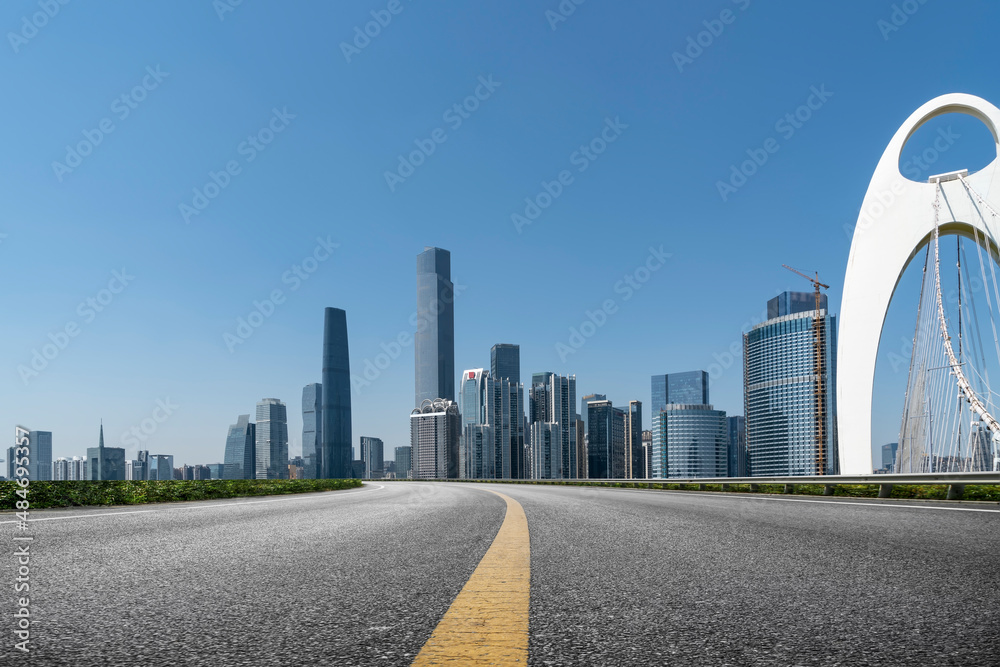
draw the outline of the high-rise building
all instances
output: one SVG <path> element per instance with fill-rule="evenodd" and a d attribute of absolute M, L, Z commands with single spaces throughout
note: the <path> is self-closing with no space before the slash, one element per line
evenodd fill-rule
<path fill-rule="evenodd" d="M 560 452 L 559 470 L 563 478 L 576 478 L 578 471 L 576 430 L 575 426 L 576 416 L 576 375 L 560 376 L 550 372 L 532 374 L 532 385 L 529 392 L 529 419 L 534 430 L 534 424 L 540 422 L 559 424 Z"/>
<path fill-rule="evenodd" d="M 652 407 L 651 412 L 653 417 L 668 404 L 709 404 L 709 380 L 707 371 L 692 371 L 686 372 L 655 375 L 651 377 L 651 391 Z"/>
<path fill-rule="evenodd" d="M 588 415 L 588 437 L 587 442 L 589 479 L 623 479 L 625 472 L 625 411 L 613 407 L 612 402 L 607 400 L 592 400 L 587 403 Z"/>
<path fill-rule="evenodd" d="M 52 477 L 52 433 L 47 431 L 30 431 L 28 435 L 29 441 L 29 479 L 33 481 L 50 481 Z"/>
<path fill-rule="evenodd" d="M 360 445 L 361 457 L 365 465 L 364 478 L 369 479 L 378 479 L 383 476 L 384 468 L 384 444 L 381 439 L 374 437 L 362 436 L 360 439 Z"/>
<path fill-rule="evenodd" d="M 585 437 L 589 429 L 588 422 L 588 416 L 589 412 L 587 406 L 590 401 L 603 401 L 608 400 L 606 395 L 602 394 L 592 394 L 581 397 L 581 405 L 579 417 L 583 422 Z"/>
<path fill-rule="evenodd" d="M 767 319 L 774 319 L 783 316 L 807 312 L 812 313 L 815 309 L 815 292 L 797 292 L 787 291 L 767 301 Z M 820 310 L 827 310 L 827 294 L 821 294 Z"/>
<path fill-rule="evenodd" d="M 412 450 L 411 446 L 401 446 L 395 448 L 395 471 L 397 478 L 403 479 L 409 477 L 411 472 L 411 454 Z"/>
<path fill-rule="evenodd" d="M 169 481 L 175 478 L 173 465 L 174 459 L 173 455 L 150 455 L 148 458 L 149 463 L 148 476 L 149 480 Z"/>
<path fill-rule="evenodd" d="M 225 466 L 223 463 L 215 463 L 211 464 L 208 464 L 210 479 L 223 479 Z"/>
<path fill-rule="evenodd" d="M 727 420 L 728 428 L 728 474 L 732 477 L 749 477 L 748 460 L 746 442 L 746 424 L 744 416 L 729 416 Z"/>
<path fill-rule="evenodd" d="M 321 472 L 322 450 L 322 383 L 312 383 L 304 387 L 302 400 L 303 422 L 302 450 L 304 478 L 313 479 L 318 478 Z"/>
<path fill-rule="evenodd" d="M 575 422 L 577 453 L 577 467 L 576 478 L 581 479 L 586 479 L 589 477 L 588 466 L 588 454 L 586 441 L 585 422 L 578 417 Z"/>
<path fill-rule="evenodd" d="M 417 257 L 417 329 L 414 337 L 415 357 L 415 405 L 422 406 L 424 401 L 440 399 L 455 401 L 454 330 L 454 287 L 451 280 L 450 251 L 428 246 Z"/>
<path fill-rule="evenodd" d="M 103 424 L 101 424 L 100 431 L 99 445 L 95 448 L 87 448 L 87 461 L 86 480 L 125 480 L 125 448 L 104 447 Z"/>
<path fill-rule="evenodd" d="M 288 479 L 288 442 L 286 405 L 277 398 L 265 398 L 257 403 L 256 414 L 256 479 Z"/>
<path fill-rule="evenodd" d="M 137 459 L 127 460 L 125 461 L 126 469 L 125 480 L 137 481 L 147 479 L 144 477 L 145 473 L 145 463 Z M 57 463 L 60 461 L 65 461 L 65 459 L 60 459 Z M 68 471 L 68 464 L 67 466 L 67 473 Z"/>
<path fill-rule="evenodd" d="M 460 461 L 460 477 L 472 479 L 517 479 L 526 477 L 523 385 L 514 383 L 506 378 L 494 378 L 486 369 L 471 369 L 463 372 L 460 389 L 462 429 Z"/>
<path fill-rule="evenodd" d="M 237 423 L 230 426 L 226 442 L 223 478 L 228 479 L 256 479 L 256 424 L 249 422 L 250 414 L 238 416 Z M 148 479 L 154 479 L 151 475 Z"/>
<path fill-rule="evenodd" d="M 494 345 L 491 349 L 491 360 L 490 375 L 495 379 L 505 378 L 513 384 L 518 384 L 521 382 L 520 377 L 520 364 L 519 345 L 513 344 L 505 344 L 502 343 Z"/>
<path fill-rule="evenodd" d="M 561 468 L 562 458 L 561 454 L 562 442 L 559 423 L 551 422 L 532 422 L 531 427 L 531 440 L 530 475 L 531 479 L 560 479 L 564 477 Z"/>
<path fill-rule="evenodd" d="M 458 478 L 458 460 L 461 420 L 458 406 L 454 401 L 443 399 L 425 400 L 421 406 L 413 410 L 410 417 L 413 479 Z"/>
<path fill-rule="evenodd" d="M 898 449 L 898 442 L 894 442 L 882 446 L 881 455 L 883 472 L 888 473 L 894 473 L 895 469 L 896 457 Z M 985 468 L 981 470 L 990 470 L 990 466 Z"/>
<path fill-rule="evenodd" d="M 728 477 L 728 425 L 725 412 L 716 410 L 710 404 L 669 404 L 655 416 L 652 435 L 653 451 L 653 478 Z"/>
<path fill-rule="evenodd" d="M 10 481 L 16 479 L 15 471 L 17 467 L 16 462 L 16 456 L 15 451 L 16 447 L 12 446 L 6 450 L 6 462 L 5 466 L 6 470 L 5 478 Z"/>
<path fill-rule="evenodd" d="M 647 479 L 653 477 L 652 470 L 652 430 L 643 430 L 641 436 L 644 460 L 645 460 L 644 469 L 646 471 Z"/>
<path fill-rule="evenodd" d="M 820 375 L 816 375 L 816 360 L 814 322 L 815 309 L 780 315 L 755 326 L 744 337 L 744 394 L 749 470 L 752 476 L 768 476 L 838 474 L 839 468 L 836 421 L 836 317 L 821 309 L 818 314 L 820 323 Z M 803 299 L 782 294 L 775 311 L 782 312 L 781 300 L 802 303 Z"/>
<path fill-rule="evenodd" d="M 625 463 L 624 479 L 647 479 L 644 451 L 642 447 L 642 403 L 637 400 L 631 400 L 627 409 L 624 413 Z"/>
<path fill-rule="evenodd" d="M 487 381 L 490 375 L 484 368 L 467 370 L 463 372 L 459 388 L 459 395 L 462 432 L 460 440 L 459 469 L 460 477 L 466 479 L 487 479 L 487 471 L 493 467 L 487 464 L 492 455 L 492 429 L 487 421 Z"/>
<path fill-rule="evenodd" d="M 325 311 L 322 374 L 321 428 L 322 448 L 320 478 L 348 478 L 353 476 L 353 459 L 350 366 L 346 314 L 344 310 L 327 307 Z"/>

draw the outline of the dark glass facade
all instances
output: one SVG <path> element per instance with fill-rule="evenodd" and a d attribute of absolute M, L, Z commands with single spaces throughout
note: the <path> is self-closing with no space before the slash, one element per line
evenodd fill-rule
<path fill-rule="evenodd" d="M 491 363 L 490 374 L 493 379 L 505 379 L 515 384 L 520 384 L 520 364 L 519 345 L 513 344 L 496 344 L 491 349 Z"/>
<path fill-rule="evenodd" d="M 426 400 L 444 399 L 455 401 L 454 330 L 454 287 L 451 280 L 450 263 L 450 251 L 429 247 L 417 257 L 417 329 L 414 337 L 415 355 L 415 405 L 420 406 Z"/>
<path fill-rule="evenodd" d="M 590 479 L 623 479 L 625 474 L 625 411 L 613 407 L 611 401 L 591 401 L 587 404 L 588 414 L 588 474 Z"/>
<path fill-rule="evenodd" d="M 815 310 L 815 292 L 797 292 L 787 291 L 767 301 L 768 320 L 783 316 L 806 312 L 811 312 Z M 827 310 L 827 294 L 820 294 L 820 310 Z"/>
<path fill-rule="evenodd" d="M 252 479 L 256 477 L 256 437 L 255 424 L 249 421 L 250 415 L 238 415 L 237 423 L 229 427 L 226 443 L 222 475 L 224 479 Z"/>
<path fill-rule="evenodd" d="M 52 477 L 52 433 L 45 431 L 30 431 L 28 435 L 29 441 L 29 479 L 33 481 L 50 481 Z"/>
<path fill-rule="evenodd" d="M 654 416 L 668 404 L 709 404 L 709 380 L 707 371 L 693 371 L 688 372 L 654 375 L 651 379 L 651 388 L 652 410 Z"/>
<path fill-rule="evenodd" d="M 384 443 L 380 438 L 363 436 L 360 439 L 360 448 L 362 460 L 364 463 L 364 478 L 369 479 L 377 479 L 382 477 L 384 472 Z"/>
<path fill-rule="evenodd" d="M 325 316 L 322 372 L 321 429 L 322 446 L 320 478 L 351 478 L 353 473 L 350 370 L 346 311 L 335 308 L 325 308 Z"/>
<path fill-rule="evenodd" d="M 319 477 L 321 469 L 322 453 L 322 384 L 314 383 L 304 386 L 302 399 L 303 421 L 302 454 L 304 473 L 306 479 L 314 479 Z"/>
<path fill-rule="evenodd" d="M 280 399 L 266 398 L 257 403 L 256 416 L 256 479 L 289 479 L 288 458 L 287 407 Z"/>
<path fill-rule="evenodd" d="M 748 461 L 746 442 L 746 425 L 744 416 L 731 416 L 727 418 L 728 424 L 728 459 L 729 477 L 744 477 L 749 476 Z"/>

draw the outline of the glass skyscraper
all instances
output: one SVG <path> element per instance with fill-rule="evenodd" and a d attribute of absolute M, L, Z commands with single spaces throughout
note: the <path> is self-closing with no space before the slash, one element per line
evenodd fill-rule
<path fill-rule="evenodd" d="M 728 474 L 732 477 L 749 477 L 748 459 L 746 443 L 746 427 L 745 416 L 731 416 L 727 418 L 728 426 Z"/>
<path fill-rule="evenodd" d="M 461 422 L 458 405 L 451 400 L 437 399 L 433 401 L 427 400 L 410 414 L 411 434 L 412 478 L 419 479 L 458 478 L 458 465 Z"/>
<path fill-rule="evenodd" d="M 148 479 L 153 480 L 168 481 L 174 479 L 174 459 L 173 455 L 148 455 Z M 253 479 L 254 469 L 251 466 L 249 479 Z"/>
<path fill-rule="evenodd" d="M 360 439 L 360 445 L 361 457 L 364 462 L 364 478 L 369 479 L 377 479 L 383 477 L 384 467 L 384 443 L 380 438 L 363 436 Z"/>
<path fill-rule="evenodd" d="M 304 386 L 302 398 L 303 422 L 302 455 L 304 463 L 303 467 L 306 479 L 320 478 L 322 454 L 322 383 L 314 383 Z"/>
<path fill-rule="evenodd" d="M 52 433 L 47 431 L 30 431 L 28 435 L 29 441 L 29 480 L 34 481 L 52 481 Z"/>
<path fill-rule="evenodd" d="M 815 292 L 797 292 L 787 291 L 767 301 L 767 318 L 772 319 L 788 315 L 815 311 Z M 821 294 L 820 303 L 821 310 L 827 310 L 827 294 Z"/>
<path fill-rule="evenodd" d="M 562 477 L 567 479 L 576 478 L 578 474 L 576 414 L 576 375 L 560 376 L 550 372 L 532 374 L 532 383 L 529 393 L 529 418 L 533 435 L 534 424 L 540 422 L 555 423 L 559 425 L 560 451 L 559 469 Z"/>
<path fill-rule="evenodd" d="M 395 448 L 395 473 L 398 478 L 407 478 L 411 471 L 412 466 L 411 461 L 411 454 L 412 450 L 411 446 L 401 446 Z"/>
<path fill-rule="evenodd" d="M 754 326 L 744 337 L 744 392 L 749 472 L 754 476 L 838 474 L 839 468 L 836 427 L 836 317 L 824 310 L 820 310 L 821 326 L 821 368 L 820 383 L 823 400 L 823 439 L 818 443 L 817 396 L 817 381 L 814 346 L 813 309 L 781 315 Z M 781 312 L 782 303 L 805 303 L 804 299 L 792 299 L 787 293 L 777 297 L 776 312 Z"/>
<path fill-rule="evenodd" d="M 414 337 L 415 357 L 415 405 L 421 406 L 425 400 L 445 399 L 455 401 L 454 331 L 454 287 L 451 280 L 450 261 L 450 251 L 427 246 L 417 257 L 417 329 Z"/>
<path fill-rule="evenodd" d="M 256 437 L 255 424 L 249 421 L 250 415 L 238 415 L 237 423 L 229 427 L 225 449 L 223 479 L 256 479 Z"/>
<path fill-rule="evenodd" d="M 647 475 L 645 468 L 645 455 L 642 443 L 642 403 L 637 400 L 632 400 L 624 413 L 625 423 L 624 427 L 625 447 L 624 459 L 625 466 L 624 479 L 645 479 Z"/>
<path fill-rule="evenodd" d="M 103 424 L 100 428 L 99 446 L 95 448 L 87 448 L 87 459 L 86 480 L 125 480 L 125 448 L 108 447 L 104 446 Z"/>
<path fill-rule="evenodd" d="M 285 404 L 278 399 L 266 398 L 258 402 L 256 412 L 256 479 L 287 479 L 289 475 L 288 464 L 287 410 Z"/>
<path fill-rule="evenodd" d="M 495 344 L 491 349 L 491 361 L 490 376 L 496 379 L 506 378 L 511 382 L 515 384 L 520 384 L 520 366 L 519 345 L 513 344 Z"/>
<path fill-rule="evenodd" d="M 322 369 L 321 432 L 322 445 L 321 460 L 321 471 L 317 474 L 317 478 L 349 478 L 353 476 L 353 461 L 350 369 L 346 312 L 341 309 L 327 307 L 325 311 Z"/>
<path fill-rule="evenodd" d="M 508 378 L 495 378 L 486 369 L 471 369 L 463 372 L 460 388 L 462 432 L 460 462 L 460 477 L 472 479 L 519 479 L 527 476 L 525 456 L 524 407 L 523 385 L 511 382 Z"/>
<path fill-rule="evenodd" d="M 713 410 L 712 405 L 700 404 L 669 404 L 654 417 L 652 437 L 653 478 L 728 477 L 728 425 L 725 411 Z"/>
<path fill-rule="evenodd" d="M 709 380 L 707 371 L 693 371 L 687 372 L 656 375 L 652 376 L 651 385 L 652 412 L 654 416 L 668 404 L 709 404 Z"/>
<path fill-rule="evenodd" d="M 625 472 L 625 413 L 622 409 L 614 408 L 610 400 L 592 400 L 587 403 L 588 415 L 588 474 L 590 479 L 623 479 Z"/>

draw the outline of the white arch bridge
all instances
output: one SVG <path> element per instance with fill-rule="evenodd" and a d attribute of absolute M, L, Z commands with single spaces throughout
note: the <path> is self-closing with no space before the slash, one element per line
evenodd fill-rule
<path fill-rule="evenodd" d="M 1000 386 L 1000 291 L 998 287 L 1000 220 L 1000 158 L 974 174 L 961 171 L 931 177 L 928 182 L 916 182 L 899 174 L 899 159 L 906 142 L 928 120 L 947 113 L 963 113 L 981 120 L 992 134 L 996 156 L 1000 156 L 1000 109 L 979 97 L 952 93 L 930 101 L 912 114 L 891 140 L 873 175 L 854 234 L 844 286 L 838 345 L 838 423 L 841 474 L 857 475 L 871 472 L 871 414 L 876 354 L 890 301 L 906 268 L 914 261 L 923 264 L 923 276 L 895 467 L 897 473 L 950 473 L 1000 470 L 1000 395 L 991 387 L 990 373 Z"/>

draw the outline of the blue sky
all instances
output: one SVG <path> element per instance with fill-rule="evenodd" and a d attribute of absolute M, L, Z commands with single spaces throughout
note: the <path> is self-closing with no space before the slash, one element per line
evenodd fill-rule
<path fill-rule="evenodd" d="M 146 420 L 142 448 L 175 455 L 176 464 L 221 462 L 227 427 L 265 396 L 288 403 L 292 454 L 301 446 L 301 387 L 320 380 L 323 307 L 347 310 L 353 372 L 358 374 L 410 325 L 415 306 L 415 256 L 427 245 L 450 249 L 454 282 L 464 287 L 456 302 L 456 370 L 487 366 L 492 343 L 520 343 L 523 377 L 542 370 L 577 374 L 578 394 L 605 393 L 617 404 L 649 399 L 651 373 L 712 369 L 712 402 L 733 414 L 742 414 L 741 360 L 728 354 L 775 293 L 810 286 L 780 265 L 820 272 L 837 313 L 853 225 L 876 163 L 893 133 L 914 109 L 940 93 L 969 92 L 1000 104 L 995 31 L 1000 10 L 993 2 L 916 2 L 765 3 L 754 0 L 677 3 L 585 1 L 564 17 L 559 2 L 306 2 L 56 3 L 15 1 L 0 7 L 0 67 L 7 85 L 5 149 L 0 156 L 7 214 L 0 224 L 0 266 L 5 282 L 3 421 L 53 432 L 54 456 L 80 455 L 95 442 L 102 417 L 109 445 Z M 353 394 L 353 434 L 382 437 L 388 448 L 408 443 L 408 414 L 414 401 L 412 344 Z M 890 310 L 876 382 L 874 442 L 896 440 L 907 366 L 886 361 L 912 332 L 919 278 L 909 271 Z M 965 167 L 980 168 L 994 156 L 987 129 L 969 118 L 941 118 L 915 135 L 906 149 L 916 156 L 948 126 L 961 137 L 923 176 Z M 718 183 L 768 142 L 778 147 L 745 183 L 722 196 Z M 571 355 L 556 348 L 609 299 L 615 312 Z M 36 374 L 23 372 L 47 343 L 59 348 Z M 805 123 L 781 121 L 811 100 L 814 107 Z M 526 225 L 526 198 L 549 204 Z M 671 254 L 654 272 L 640 270 L 655 253 Z M 257 326 L 239 333 L 238 320 L 256 311 Z M 422 146 L 411 172 L 399 163 Z M 626 276 L 646 280 L 636 289 L 621 287 Z"/>

